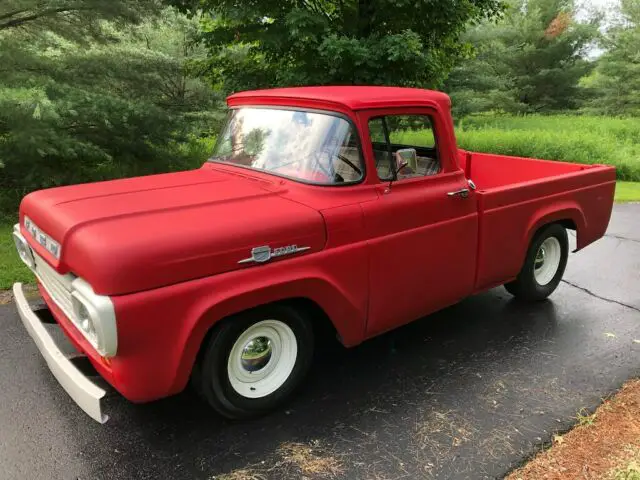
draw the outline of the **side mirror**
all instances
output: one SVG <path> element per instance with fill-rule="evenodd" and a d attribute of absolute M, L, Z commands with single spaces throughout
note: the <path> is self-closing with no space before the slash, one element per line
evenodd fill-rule
<path fill-rule="evenodd" d="M 391 191 L 391 187 L 394 181 L 398 179 L 398 175 L 406 166 L 411 167 L 414 173 L 417 169 L 417 154 L 416 150 L 412 148 L 406 149 L 400 149 L 395 152 L 395 168 L 393 171 L 393 175 L 390 180 L 387 188 L 384 193 L 388 193 Z"/>
<path fill-rule="evenodd" d="M 403 161 L 398 164 L 400 165 L 396 165 L 396 171 L 395 169 L 393 178 L 396 179 L 397 179 L 398 174 L 406 167 L 410 164 L 409 163 L 404 161 Z"/>
<path fill-rule="evenodd" d="M 400 164 L 403 163 L 414 171 L 417 171 L 417 154 L 416 149 L 412 148 L 406 148 L 397 150 L 396 155 L 396 159 L 398 167 L 397 172 L 401 171 L 404 167 L 400 167 Z"/>

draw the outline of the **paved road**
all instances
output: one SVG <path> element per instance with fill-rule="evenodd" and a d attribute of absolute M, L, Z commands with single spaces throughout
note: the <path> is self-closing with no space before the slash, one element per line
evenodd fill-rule
<path fill-rule="evenodd" d="M 571 257 L 565 281 L 547 303 L 521 306 L 497 288 L 351 350 L 329 348 L 315 364 L 307 387 L 287 409 L 248 423 L 223 422 L 189 393 L 149 405 L 134 406 L 115 394 L 109 397 L 107 406 L 112 418 L 104 427 L 93 422 L 72 403 L 52 377 L 10 305 L 0 308 L 0 479 L 131 479 L 206 479 L 245 469 L 236 478 L 295 478 L 301 476 L 293 457 L 282 452 L 281 446 L 289 441 L 311 445 L 314 459 L 334 460 L 342 470 L 341 478 L 497 478 L 549 441 L 553 433 L 569 427 L 580 408 L 592 408 L 629 378 L 640 374 L 640 205 L 618 205 L 606 238 Z M 310 465 L 326 471 L 331 463 Z"/>

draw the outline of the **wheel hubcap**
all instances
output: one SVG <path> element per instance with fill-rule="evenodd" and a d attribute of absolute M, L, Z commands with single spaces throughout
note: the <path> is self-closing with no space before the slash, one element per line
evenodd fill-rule
<path fill-rule="evenodd" d="M 297 343 L 295 335 L 291 328 L 284 322 L 277 320 L 264 320 L 249 327 L 238 337 L 231 350 L 227 364 L 227 372 L 229 381 L 233 389 L 239 394 L 248 398 L 261 398 L 274 392 L 286 382 L 294 368 L 297 356 Z"/>
<path fill-rule="evenodd" d="M 272 357 L 272 349 L 271 340 L 263 335 L 255 338 L 247 343 L 243 349 L 241 355 L 241 366 L 248 372 L 255 372 L 260 370 L 266 366 Z"/>
<path fill-rule="evenodd" d="M 535 261 L 535 268 L 538 269 L 542 267 L 544 263 L 546 254 L 543 246 L 541 246 L 537 253 Z"/>
<path fill-rule="evenodd" d="M 554 237 L 549 237 L 543 241 L 538 250 L 534 262 L 534 275 L 536 282 L 540 285 L 546 285 L 552 281 L 558 270 L 561 258 L 562 250 L 559 240 Z"/>

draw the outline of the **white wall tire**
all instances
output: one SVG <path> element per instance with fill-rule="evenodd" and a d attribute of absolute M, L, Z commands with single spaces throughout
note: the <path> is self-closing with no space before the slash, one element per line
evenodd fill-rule
<path fill-rule="evenodd" d="M 546 299 L 558 286 L 564 273 L 568 257 L 568 238 L 565 228 L 559 224 L 550 224 L 540 229 L 533 238 L 526 255 L 523 266 L 516 279 L 505 285 L 506 290 L 518 299 L 528 301 L 540 301 Z"/>
<path fill-rule="evenodd" d="M 289 398 L 292 393 L 300 384 L 307 372 L 313 356 L 313 331 L 309 321 L 292 307 L 275 304 L 234 316 L 223 321 L 214 328 L 197 369 L 197 389 L 212 407 L 227 418 L 245 418 L 258 415 L 274 408 Z"/>

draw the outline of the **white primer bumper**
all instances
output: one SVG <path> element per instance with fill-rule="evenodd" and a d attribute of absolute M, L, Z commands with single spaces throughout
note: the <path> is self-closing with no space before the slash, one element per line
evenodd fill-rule
<path fill-rule="evenodd" d="M 104 423 L 108 420 L 108 416 L 103 414 L 101 410 L 101 400 L 105 395 L 105 390 L 97 386 L 92 382 L 79 370 L 72 363 L 57 346 L 40 320 L 29 305 L 24 294 L 21 283 L 14 283 L 13 292 L 17 309 L 24 325 L 46 361 L 51 371 L 63 388 L 78 405 L 83 410 L 96 421 Z"/>

